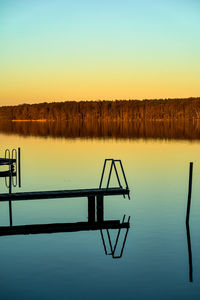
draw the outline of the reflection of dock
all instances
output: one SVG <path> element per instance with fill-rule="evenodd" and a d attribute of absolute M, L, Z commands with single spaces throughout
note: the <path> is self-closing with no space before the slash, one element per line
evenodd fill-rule
<path fill-rule="evenodd" d="M 0 227 L 0 236 L 14 235 L 39 234 L 65 232 L 89 231 L 92 230 L 113 229 L 129 228 L 131 223 L 127 222 L 122 222 L 121 224 L 119 220 L 110 220 L 112 221 L 107 220 L 109 221 L 104 221 L 100 223 L 96 222 L 93 225 L 89 222 L 66 223 L 41 224 L 22 225 L 16 226 L 8 226 Z"/>
<path fill-rule="evenodd" d="M 190 162 L 189 171 L 189 177 L 188 194 L 187 204 L 186 221 L 186 227 L 187 241 L 188 251 L 189 269 L 189 281 L 192 282 L 193 282 L 193 269 L 192 254 L 192 250 L 190 234 L 190 227 L 189 223 L 190 217 L 191 197 L 192 193 L 192 189 L 193 171 L 193 162 Z"/>
<path fill-rule="evenodd" d="M 103 206 L 99 206 L 99 204 L 97 201 L 97 206 L 95 210 L 95 201 L 88 201 L 88 222 L 64 223 L 38 224 L 22 225 L 12 226 L 12 216 L 11 209 L 9 214 L 10 220 L 10 226 L 0 226 L 0 236 L 26 235 L 35 234 L 43 234 L 62 233 L 84 231 L 94 231 L 99 229 L 104 249 L 106 255 L 112 255 L 112 258 L 121 258 L 123 254 L 127 238 L 128 233 L 130 226 L 130 216 L 125 223 L 125 214 L 121 223 L 120 220 L 104 220 L 104 211 Z M 111 252 L 108 254 L 105 240 L 104 238 L 103 231 L 104 229 L 108 235 L 110 248 Z M 113 248 L 109 230 L 118 230 L 116 238 L 114 242 L 114 246 Z M 119 237 L 121 233 L 122 229 L 125 229 L 125 235 L 120 244 Z M 117 251 L 121 251 L 119 255 L 116 254 Z M 115 250 L 118 248 L 120 250 Z"/>
<path fill-rule="evenodd" d="M 84 222 L 66 223 L 35 224 L 25 225 L 13 225 L 12 206 L 12 201 L 9 201 L 9 212 L 10 226 L 0 226 L 0 236 L 26 235 L 33 234 L 45 234 L 71 232 L 98 230 L 100 231 L 102 241 L 104 249 L 106 255 L 110 254 L 114 258 L 120 258 L 122 257 L 128 233 L 130 226 L 130 216 L 125 223 L 125 215 L 121 223 L 120 220 L 104 220 L 104 205 L 103 196 L 104 194 L 102 190 L 101 195 L 97 195 L 96 200 L 93 192 L 92 196 L 88 196 L 88 221 Z M 106 249 L 106 244 L 105 240 L 103 236 L 103 230 L 106 230 L 109 240 L 109 244 L 111 249 L 111 253 L 108 253 Z M 113 248 L 109 230 L 118 230 L 117 236 L 114 242 L 114 246 Z M 118 246 L 119 242 L 119 236 L 123 228 L 125 230 L 125 234 L 121 246 Z M 120 250 L 120 254 L 117 256 L 116 251 L 117 245 Z"/>

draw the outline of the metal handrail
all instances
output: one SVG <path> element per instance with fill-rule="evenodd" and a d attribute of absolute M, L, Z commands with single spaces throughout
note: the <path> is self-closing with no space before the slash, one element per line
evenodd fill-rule
<path fill-rule="evenodd" d="M 9 168 L 8 172 L 9 176 L 9 183 L 7 177 L 6 175 L 5 177 L 5 184 L 8 189 L 10 194 L 12 191 L 12 187 L 17 187 L 17 184 L 20 188 L 21 186 L 21 164 L 20 153 L 20 149 L 19 147 L 17 152 L 17 149 L 11 149 L 13 150 L 7 149 L 5 151 L 5 160 L 8 160 L 8 164 Z"/>
<path fill-rule="evenodd" d="M 9 161 L 9 183 L 8 185 L 7 178 L 6 176 L 5 179 L 5 184 L 8 189 L 9 187 L 9 193 L 11 193 L 11 181 L 10 183 L 11 179 L 11 170 L 10 155 L 10 151 L 11 150 L 7 149 L 5 151 L 5 159 L 8 159 Z M 8 153 L 8 158 L 7 156 Z"/>
<path fill-rule="evenodd" d="M 12 176 L 12 183 L 13 187 L 16 187 L 17 186 L 18 178 L 17 177 L 18 175 L 17 170 L 18 172 L 17 167 L 17 150 L 16 149 L 12 149 L 12 153 L 11 151 L 12 155 L 12 159 L 15 159 L 16 160 L 15 167 L 16 177 L 15 175 L 15 179 L 14 181 L 14 176 Z"/>
<path fill-rule="evenodd" d="M 124 179 L 126 185 L 126 189 L 129 189 L 128 184 L 124 170 L 121 160 L 115 160 L 115 162 L 119 162 L 120 164 Z"/>
<path fill-rule="evenodd" d="M 112 173 L 113 167 L 114 167 L 115 172 L 120 189 L 122 186 L 118 172 L 116 163 L 119 163 L 119 165 L 121 169 L 125 185 L 126 185 L 126 189 L 129 189 L 128 184 L 124 170 L 123 165 L 121 161 L 122 160 L 110 158 L 109 159 L 105 159 L 104 162 L 103 168 L 100 181 L 99 187 L 101 190 L 104 177 L 106 166 L 108 161 L 111 161 L 110 169 L 109 171 L 108 180 L 106 186 L 106 188 L 109 188 L 110 181 Z M 130 197 L 128 194 L 128 198 L 130 199 Z M 123 195 L 124 197 L 125 199 L 125 195 Z"/>
<path fill-rule="evenodd" d="M 113 161 L 113 159 L 105 159 L 104 162 L 103 168 L 100 181 L 99 188 L 101 188 L 103 180 L 105 169 L 107 162 L 108 161 Z"/>

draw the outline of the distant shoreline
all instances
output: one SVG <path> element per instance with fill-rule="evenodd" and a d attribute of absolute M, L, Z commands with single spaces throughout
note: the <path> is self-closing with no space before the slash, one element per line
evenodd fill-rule
<path fill-rule="evenodd" d="M 4 106 L 0 107 L 0 120 L 9 120 L 13 122 L 37 122 L 58 121 L 89 122 L 96 121 L 100 122 L 105 121 L 124 121 L 128 122 L 145 120 L 152 121 L 188 120 L 193 120 L 200 119 L 200 96 L 199 98 L 169 99 L 147 100 L 127 100 L 105 101 L 79 101 L 81 102 L 72 101 L 47 103 L 33 104 L 25 104 L 14 106 Z"/>

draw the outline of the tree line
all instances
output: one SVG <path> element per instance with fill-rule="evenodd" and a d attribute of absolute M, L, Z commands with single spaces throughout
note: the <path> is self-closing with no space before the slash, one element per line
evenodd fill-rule
<path fill-rule="evenodd" d="M 79 101 L 81 102 L 72 101 L 60 102 L 32 104 L 23 104 L 15 106 L 0 106 L 0 120 L 39 120 L 62 121 L 90 121 L 94 120 L 115 121 L 126 120 L 124 121 L 141 120 L 181 120 L 200 119 L 200 98 L 187 98 L 183 99 L 171 99 L 139 100 L 127 100 L 105 101 Z"/>

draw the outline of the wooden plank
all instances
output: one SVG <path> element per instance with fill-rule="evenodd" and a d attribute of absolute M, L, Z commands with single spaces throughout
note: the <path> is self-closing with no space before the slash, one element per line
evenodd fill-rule
<path fill-rule="evenodd" d="M 0 158 L 0 165 L 8 165 L 12 164 L 16 162 L 16 159 L 10 159 L 4 158 Z"/>
<path fill-rule="evenodd" d="M 97 223 L 91 224 L 87 222 L 67 223 L 62 223 L 44 224 L 24 225 L 12 226 L 8 226 L 0 227 L 0 236 L 16 235 L 35 234 L 39 234 L 65 232 L 69 232 L 86 231 L 90 230 L 111 229 L 129 228 L 131 223 L 127 222 L 121 223 L 120 222 L 119 220 L 108 220 L 110 221 L 105 221 L 101 223 Z"/>
<path fill-rule="evenodd" d="M 97 188 L 93 189 L 89 189 L 69 190 L 49 191 L 26 192 L 22 192 L 9 194 L 5 193 L 6 194 L 0 194 L 0 201 L 4 201 L 13 200 L 13 201 L 30 200 L 51 199 L 56 198 L 64 198 L 83 197 L 96 196 L 100 195 L 104 196 L 121 195 L 125 194 L 129 195 L 130 191 L 127 189 L 120 188 L 116 188 L 100 189 Z"/>

